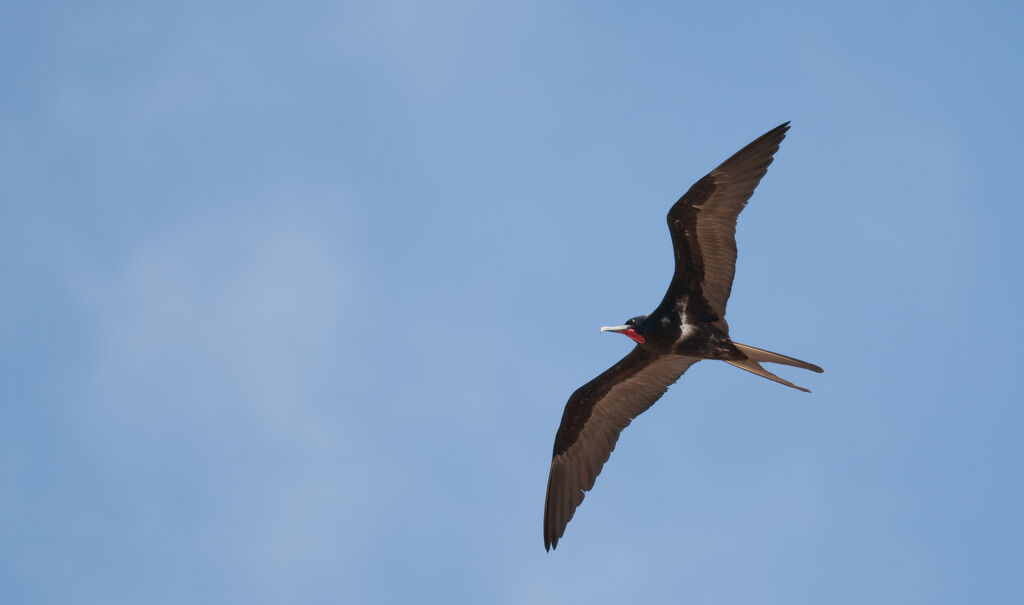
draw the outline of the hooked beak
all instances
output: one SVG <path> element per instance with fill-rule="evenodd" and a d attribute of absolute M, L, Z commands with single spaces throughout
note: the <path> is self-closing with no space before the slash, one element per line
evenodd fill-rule
<path fill-rule="evenodd" d="M 645 344 L 645 338 L 634 330 L 631 326 L 625 325 L 609 327 L 601 327 L 600 332 L 612 332 L 625 334 L 628 337 L 640 344 Z"/>
<path fill-rule="evenodd" d="M 620 325 L 622 326 L 608 327 L 601 327 L 600 330 L 602 332 L 609 332 L 624 333 L 631 328 L 627 325 Z"/>

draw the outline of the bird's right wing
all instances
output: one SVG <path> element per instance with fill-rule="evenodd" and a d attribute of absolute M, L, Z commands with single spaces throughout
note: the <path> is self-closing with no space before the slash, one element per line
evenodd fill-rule
<path fill-rule="evenodd" d="M 556 437 L 547 490 L 544 520 L 544 539 L 547 550 L 556 546 L 573 514 L 584 498 L 584 492 L 591 489 L 604 464 L 608 460 L 620 433 L 637 416 L 652 406 L 699 358 L 656 354 L 638 345 L 625 357 L 608 370 L 573 393 L 566 406 Z"/>

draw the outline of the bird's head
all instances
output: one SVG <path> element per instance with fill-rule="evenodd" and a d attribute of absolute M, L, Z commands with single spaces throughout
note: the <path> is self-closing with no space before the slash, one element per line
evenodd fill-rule
<path fill-rule="evenodd" d="M 647 314 L 629 319 L 625 324 L 620 326 L 608 327 L 600 327 L 601 332 L 614 332 L 623 334 L 640 344 L 644 344 L 646 340 L 644 335 L 640 332 L 642 323 L 647 318 Z"/>

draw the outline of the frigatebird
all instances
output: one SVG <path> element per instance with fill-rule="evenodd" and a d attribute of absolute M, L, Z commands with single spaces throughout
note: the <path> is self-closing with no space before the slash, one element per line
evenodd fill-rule
<path fill-rule="evenodd" d="M 777 363 L 821 373 L 820 367 L 797 359 L 732 341 L 725 317 L 726 304 L 731 291 L 737 254 L 735 230 L 738 217 L 765 173 L 789 128 L 788 121 L 753 141 L 698 181 L 669 209 L 667 220 L 675 255 L 674 273 L 664 299 L 652 313 L 632 318 L 617 327 L 601 327 L 601 331 L 622 333 L 637 343 L 631 352 L 612 367 L 574 392 L 567 402 L 555 440 L 547 489 L 544 518 L 544 539 L 546 551 L 556 546 L 566 527 L 608 459 L 622 430 L 637 416 L 650 408 L 689 367 L 703 359 L 719 360 L 798 390 L 810 392 L 762 368 L 761 362 Z"/>

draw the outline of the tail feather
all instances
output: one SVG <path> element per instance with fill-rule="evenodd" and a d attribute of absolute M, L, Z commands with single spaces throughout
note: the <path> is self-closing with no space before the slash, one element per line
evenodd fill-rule
<path fill-rule="evenodd" d="M 792 366 L 820 373 L 822 373 L 823 369 L 813 364 L 787 356 L 750 346 L 733 342 L 734 345 L 751 360 L 758 362 L 769 362 Z"/>
<path fill-rule="evenodd" d="M 727 360 L 731 365 L 804 392 L 810 392 L 810 390 L 792 383 L 776 375 L 762 367 L 760 362 L 768 362 L 786 365 L 821 373 L 823 369 L 813 364 L 762 349 L 734 342 L 733 344 L 748 358 L 744 360 Z"/>

